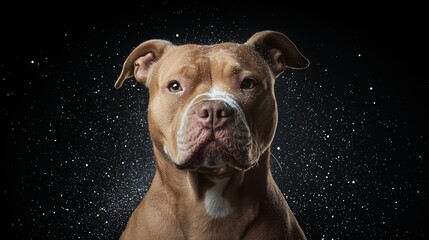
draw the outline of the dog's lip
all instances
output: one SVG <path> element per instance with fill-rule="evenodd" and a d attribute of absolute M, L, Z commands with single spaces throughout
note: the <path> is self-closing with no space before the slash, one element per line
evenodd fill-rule
<path fill-rule="evenodd" d="M 202 154 L 195 154 L 193 155 L 194 157 L 191 157 L 189 161 L 186 161 L 182 164 L 176 164 L 176 166 L 178 169 L 183 170 L 192 168 L 192 165 L 195 165 L 193 164 L 199 160 L 197 159 L 202 157 Z M 198 156 L 200 157 L 195 157 L 197 156 Z M 200 161 L 202 161 L 201 159 Z"/>
<path fill-rule="evenodd" d="M 176 164 L 176 167 L 180 170 L 186 170 L 186 169 L 203 173 L 208 173 L 210 174 L 222 172 L 224 168 L 230 169 L 234 169 L 238 171 L 245 171 L 251 168 L 255 165 L 256 165 L 256 161 L 254 164 L 250 165 L 246 165 L 241 163 L 231 156 L 231 160 L 225 162 L 219 165 L 214 166 L 210 166 L 198 165 L 198 163 L 202 163 L 203 162 L 204 154 L 204 147 L 203 147 L 194 153 L 189 159 L 191 159 L 182 164 Z"/>
<path fill-rule="evenodd" d="M 257 163 L 251 164 L 245 164 L 240 161 L 234 157 L 234 154 L 230 153 L 226 147 L 224 148 L 227 158 L 223 163 L 218 165 L 212 166 L 207 166 L 203 165 L 204 159 L 206 152 L 207 148 L 214 147 L 210 144 L 219 144 L 218 140 L 215 137 L 214 132 L 212 135 L 206 138 L 204 142 L 200 143 L 197 148 L 193 152 L 193 153 L 187 156 L 186 159 L 183 159 L 181 164 L 175 164 L 178 169 L 183 170 L 187 169 L 191 170 L 195 170 L 202 167 L 214 169 L 222 168 L 225 164 L 239 171 L 245 171 L 253 167 Z"/>
<path fill-rule="evenodd" d="M 181 170 L 192 168 L 193 165 L 198 162 L 202 162 L 203 160 L 203 151 L 206 145 L 208 145 L 208 143 L 212 141 L 211 139 L 207 139 L 203 144 L 200 144 L 200 145 L 196 151 L 187 158 L 190 160 L 186 161 L 186 159 L 183 164 L 176 164 L 176 167 Z"/>

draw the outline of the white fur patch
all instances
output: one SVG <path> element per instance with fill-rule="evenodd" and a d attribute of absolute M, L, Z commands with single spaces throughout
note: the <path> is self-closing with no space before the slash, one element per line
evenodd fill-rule
<path fill-rule="evenodd" d="M 209 100 L 215 100 L 222 101 L 224 102 L 237 111 L 241 118 L 245 119 L 244 113 L 243 113 L 239 104 L 232 94 L 230 94 L 217 88 L 218 87 L 213 87 L 210 91 L 199 95 L 194 98 L 188 105 L 183 112 L 180 121 L 179 133 L 183 133 L 185 130 L 187 121 L 185 120 L 188 116 L 188 112 L 191 108 L 195 104 L 202 99 Z"/>
<path fill-rule="evenodd" d="M 230 204 L 228 200 L 222 196 L 223 191 L 228 183 L 230 179 L 229 177 L 215 181 L 215 185 L 213 186 L 205 192 L 205 202 L 204 200 L 206 213 L 210 216 L 214 218 L 218 218 L 227 216 L 230 212 Z"/>

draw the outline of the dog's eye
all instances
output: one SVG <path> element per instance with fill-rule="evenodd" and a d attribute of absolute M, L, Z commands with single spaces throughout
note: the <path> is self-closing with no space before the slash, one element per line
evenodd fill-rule
<path fill-rule="evenodd" d="M 168 86 L 168 90 L 171 92 L 178 92 L 183 90 L 179 82 L 177 81 L 173 81 L 171 82 L 170 82 Z"/>
<path fill-rule="evenodd" d="M 242 82 L 241 81 L 240 89 L 245 90 L 254 88 L 256 84 L 256 81 L 254 79 L 248 78 L 244 78 Z"/>

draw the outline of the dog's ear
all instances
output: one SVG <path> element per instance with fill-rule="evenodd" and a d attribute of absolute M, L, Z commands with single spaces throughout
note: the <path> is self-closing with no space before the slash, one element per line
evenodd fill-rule
<path fill-rule="evenodd" d="M 254 47 L 254 49 L 260 53 L 269 64 L 275 76 L 278 77 L 286 68 L 299 69 L 303 69 L 308 67 L 309 63 L 308 59 L 303 56 L 292 41 L 288 37 L 283 34 L 279 32 L 267 30 L 256 33 L 247 40 L 244 44 Z"/>
<path fill-rule="evenodd" d="M 166 50 L 168 48 L 174 46 L 171 42 L 163 40 L 153 39 L 155 40 L 149 40 L 142 43 L 133 50 L 124 62 L 121 74 L 120 75 L 115 83 L 115 88 L 120 88 L 125 80 L 129 78 L 134 76 L 137 81 L 141 83 L 146 83 L 149 73 L 150 68 L 155 62 L 159 60 Z"/>

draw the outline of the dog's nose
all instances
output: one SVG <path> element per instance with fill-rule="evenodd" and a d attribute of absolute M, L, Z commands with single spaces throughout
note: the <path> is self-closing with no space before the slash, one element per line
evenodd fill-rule
<path fill-rule="evenodd" d="M 195 112 L 197 117 L 199 121 L 204 127 L 216 129 L 221 127 L 225 125 L 233 114 L 233 110 L 228 104 L 221 101 L 207 100 L 206 101 L 202 101 L 198 103 L 195 107 Z"/>

